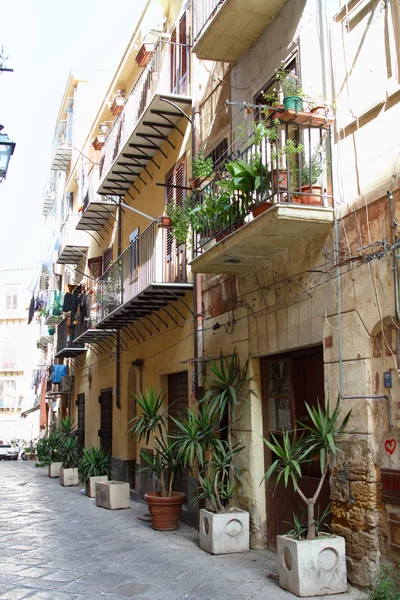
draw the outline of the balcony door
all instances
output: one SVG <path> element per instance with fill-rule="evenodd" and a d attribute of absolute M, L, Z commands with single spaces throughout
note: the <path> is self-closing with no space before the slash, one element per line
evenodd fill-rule
<path fill-rule="evenodd" d="M 83 449 L 85 446 L 85 394 L 79 394 L 77 398 L 76 404 L 77 408 L 77 437 L 79 441 L 80 447 Z"/>
<path fill-rule="evenodd" d="M 317 407 L 318 401 L 324 403 L 324 379 L 322 346 L 261 359 L 262 398 L 264 438 L 271 440 L 271 432 L 277 439 L 282 440 L 282 430 L 293 429 L 297 421 L 306 422 L 310 420 L 304 403 Z M 266 487 L 267 523 L 267 541 L 269 549 L 276 549 L 276 536 L 290 530 L 294 512 L 305 524 L 307 517 L 306 506 L 295 492 L 291 483 L 285 489 L 282 478 L 276 488 L 274 479 Z M 300 487 L 307 497 L 311 497 L 317 488 L 320 473 L 319 461 L 311 463 L 307 474 L 303 476 Z M 316 515 L 322 515 L 330 500 L 330 490 L 329 481 L 325 480 L 317 504 Z M 265 447 L 265 471 L 274 459 L 269 450 Z"/>
<path fill-rule="evenodd" d="M 182 282 L 186 282 L 186 263 L 187 259 L 186 252 L 186 244 L 181 244 L 174 238 L 170 229 L 166 229 L 164 240 L 165 255 L 164 268 L 164 281 L 173 283 Z M 186 184 L 186 160 L 184 155 L 176 164 L 174 168 L 167 174 L 165 182 L 166 186 L 166 213 L 169 207 L 182 207 L 186 199 L 185 197 L 184 188 Z"/>
<path fill-rule="evenodd" d="M 101 405 L 100 416 L 100 428 L 99 432 L 100 442 L 100 446 L 108 453 L 112 456 L 112 427 L 113 399 L 112 388 L 109 389 L 101 390 L 99 401 Z"/>
<path fill-rule="evenodd" d="M 170 57 L 171 61 L 170 82 L 170 92 L 179 95 L 187 95 L 188 85 L 189 57 L 188 35 L 187 18 L 187 13 L 184 12 L 171 34 L 171 52 Z"/>

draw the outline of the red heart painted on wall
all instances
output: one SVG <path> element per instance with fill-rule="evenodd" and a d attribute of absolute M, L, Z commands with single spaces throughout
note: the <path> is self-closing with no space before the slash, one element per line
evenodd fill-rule
<path fill-rule="evenodd" d="M 385 450 L 391 455 L 393 455 L 394 451 L 396 450 L 397 444 L 395 439 L 390 439 L 392 440 L 386 440 L 384 446 L 385 446 Z"/>

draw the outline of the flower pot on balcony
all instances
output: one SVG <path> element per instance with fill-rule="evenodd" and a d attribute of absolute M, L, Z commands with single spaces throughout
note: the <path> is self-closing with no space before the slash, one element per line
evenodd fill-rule
<path fill-rule="evenodd" d="M 223 554 L 249 551 L 249 512 L 235 508 L 228 512 L 224 513 L 214 513 L 204 509 L 200 509 L 199 538 L 199 542 L 200 548 L 211 554 Z"/>
<path fill-rule="evenodd" d="M 122 112 L 125 101 L 125 93 L 123 90 L 119 90 L 115 95 L 112 103 L 110 108 L 111 112 L 114 116 L 117 116 Z"/>
<path fill-rule="evenodd" d="M 257 205 L 252 208 L 252 214 L 254 218 L 265 212 L 270 208 L 272 207 L 272 203 L 268 201 L 257 204 Z"/>
<path fill-rule="evenodd" d="M 136 62 L 139 67 L 146 67 L 154 53 L 154 43 L 144 43 L 139 50 L 139 51 L 136 57 Z"/>
<path fill-rule="evenodd" d="M 316 106 L 312 108 L 311 107 L 310 112 L 311 114 L 316 115 L 327 117 L 327 108 L 324 106 Z"/>
<path fill-rule="evenodd" d="M 326 189 L 322 190 L 322 187 L 318 185 L 313 185 L 311 190 L 311 185 L 305 185 L 301 187 L 302 196 L 301 197 L 301 203 L 307 205 L 322 206 L 322 199 L 323 193 L 326 193 Z"/>
<path fill-rule="evenodd" d="M 284 168 L 279 168 L 281 169 L 272 171 L 272 179 L 273 187 L 274 191 L 277 191 L 279 186 L 279 190 L 287 190 L 288 188 L 288 174 L 286 169 Z"/>
<path fill-rule="evenodd" d="M 283 103 L 285 110 L 290 110 L 288 109 L 295 110 L 296 112 L 304 110 L 303 109 L 303 99 L 299 96 L 287 96 L 283 99 Z"/>
<path fill-rule="evenodd" d="M 106 135 L 104 134 L 100 134 L 96 136 L 97 137 L 93 140 L 92 144 L 95 150 L 101 150 L 103 147 L 106 139 Z"/>
<path fill-rule="evenodd" d="M 171 217 L 167 216 L 161 216 L 160 219 L 159 224 L 159 228 L 170 228 L 172 225 L 172 221 Z"/>
<path fill-rule="evenodd" d="M 182 505 L 185 498 L 185 494 L 181 492 L 172 492 L 172 497 L 162 496 L 157 492 L 150 492 L 145 495 L 145 500 L 148 504 L 149 511 L 151 516 L 152 524 L 152 528 L 158 531 L 169 531 L 176 530 L 178 527 L 182 509 Z"/>

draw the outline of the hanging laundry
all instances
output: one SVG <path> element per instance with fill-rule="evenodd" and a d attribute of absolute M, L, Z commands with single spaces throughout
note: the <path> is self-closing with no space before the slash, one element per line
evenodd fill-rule
<path fill-rule="evenodd" d="M 68 292 L 67 292 L 64 297 L 64 303 L 63 301 L 62 311 L 65 312 L 69 312 L 71 309 L 72 298 L 72 294 Z"/>
<path fill-rule="evenodd" d="M 51 379 L 52 383 L 60 383 L 61 381 L 61 377 L 66 376 L 67 374 L 67 366 L 62 364 L 60 365 L 56 364 L 52 364 L 52 374 Z"/>
<path fill-rule="evenodd" d="M 33 294 L 32 296 L 29 307 L 28 316 L 28 324 L 30 324 L 32 320 L 34 315 L 35 301 Z"/>

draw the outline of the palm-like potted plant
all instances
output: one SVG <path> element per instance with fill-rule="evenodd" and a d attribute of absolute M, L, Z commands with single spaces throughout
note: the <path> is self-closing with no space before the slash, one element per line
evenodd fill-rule
<path fill-rule="evenodd" d="M 68 416 L 63 418 L 57 430 L 58 443 L 57 447 L 62 463 L 60 470 L 60 481 L 61 485 L 66 486 L 78 485 L 79 481 L 78 472 L 78 465 L 81 452 L 80 444 L 78 439 L 74 421 Z"/>
<path fill-rule="evenodd" d="M 84 448 L 81 458 L 78 465 L 78 472 L 80 480 L 85 486 L 86 495 L 92 498 L 96 497 L 96 482 L 107 481 L 110 475 L 111 463 L 111 458 L 109 454 L 105 452 L 103 448 L 93 448 Z"/>
<path fill-rule="evenodd" d="M 236 442 L 233 430 L 238 407 L 242 401 L 247 401 L 250 393 L 249 384 L 251 379 L 248 375 L 248 360 L 242 368 L 236 349 L 231 357 L 224 357 L 221 351 L 219 362 L 210 361 L 211 377 L 207 378 L 208 390 L 200 402 L 199 410 L 197 414 L 189 410 L 186 418 L 180 422 L 174 419 L 179 432 L 175 437 L 177 446 L 184 465 L 197 469 L 200 492 L 197 499 L 208 502 L 209 507 L 200 509 L 200 547 L 210 553 L 217 554 L 248 551 L 249 547 L 249 513 L 232 505 L 241 483 L 241 473 L 237 463 L 238 456 L 244 447 Z M 226 415 L 228 426 L 221 431 L 220 422 Z"/>
<path fill-rule="evenodd" d="M 38 440 L 36 449 L 38 461 L 35 466 L 40 466 L 38 467 L 47 466 L 48 468 L 48 473 L 51 478 L 59 477 L 61 464 L 60 457 L 58 450 L 59 439 L 58 438 L 57 431 L 53 431 L 48 435 Z"/>
<path fill-rule="evenodd" d="M 263 439 L 273 456 L 273 461 L 264 475 L 266 481 L 276 476 L 276 484 L 282 479 L 286 488 L 292 482 L 295 491 L 306 505 L 308 514 L 306 539 L 294 539 L 292 535 L 277 536 L 277 544 L 279 563 L 279 583 L 281 587 L 299 596 L 311 596 L 345 592 L 347 588 L 345 553 L 345 541 L 343 537 L 326 534 L 316 534 L 314 509 L 324 481 L 328 474 L 331 458 L 340 450 L 338 438 L 344 431 L 350 418 L 351 410 L 347 413 L 342 422 L 338 423 L 340 409 L 338 401 L 334 410 L 330 413 L 329 401 L 325 410 L 319 403 L 316 408 L 306 403 L 310 424 L 298 422 L 298 428 L 293 431 L 283 430 L 281 439 L 271 433 L 271 440 Z M 312 498 L 307 498 L 301 487 L 302 476 L 310 462 L 318 458 L 321 474 L 317 488 Z"/>
<path fill-rule="evenodd" d="M 141 456 L 147 465 L 144 474 L 150 478 L 155 477 L 158 485 L 158 491 L 145 493 L 145 499 L 148 504 L 153 529 L 157 530 L 166 531 L 177 529 L 185 496 L 184 493 L 173 490 L 174 477 L 182 471 L 182 461 L 178 456 L 175 440 L 168 433 L 168 415 L 164 404 L 165 396 L 161 390 L 157 391 L 153 387 L 134 396 L 141 413 L 129 423 L 130 427 L 128 431 L 137 438 L 138 442 L 145 441 L 146 447 L 152 441 L 153 449 L 141 448 Z"/>

